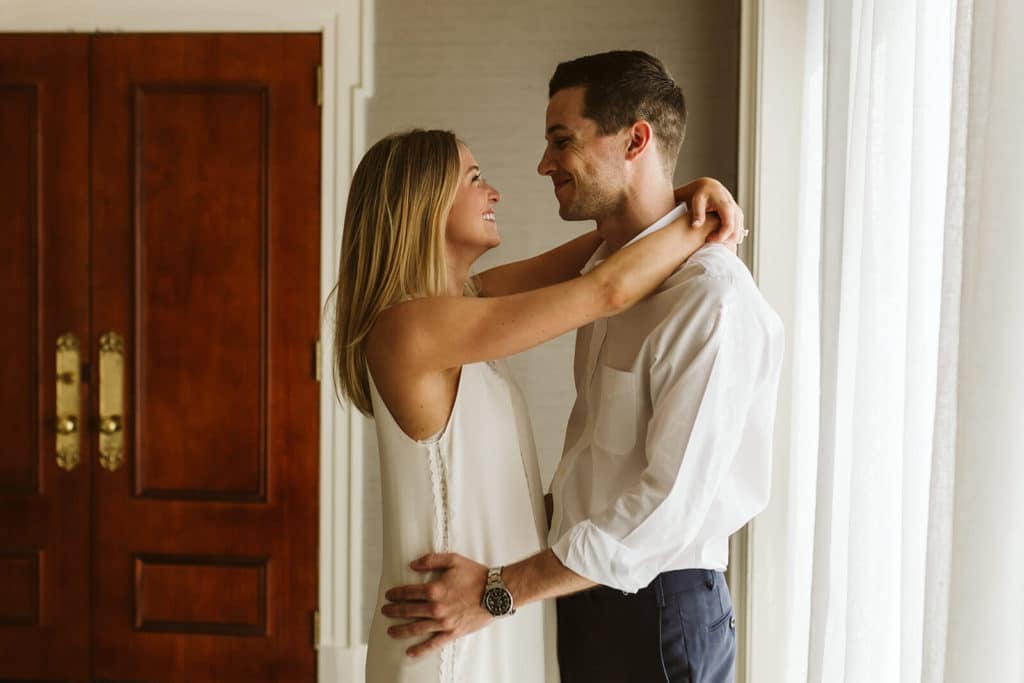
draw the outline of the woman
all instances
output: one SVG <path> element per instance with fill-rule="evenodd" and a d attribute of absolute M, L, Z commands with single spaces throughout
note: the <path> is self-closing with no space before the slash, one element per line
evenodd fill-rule
<path fill-rule="evenodd" d="M 337 297 L 336 368 L 342 392 L 364 413 L 374 415 L 380 448 L 384 530 L 381 587 L 369 641 L 367 680 L 376 683 L 420 683 L 428 681 L 542 681 L 545 675 L 542 606 L 529 604 L 516 615 L 420 658 L 407 657 L 403 643 L 386 637 L 391 621 L 379 614 L 385 587 L 423 581 L 408 562 L 429 552 L 459 552 L 494 566 L 534 553 L 543 546 L 546 526 L 540 478 L 525 403 L 497 359 L 517 353 L 602 317 L 618 313 L 653 291 L 687 256 L 700 247 L 716 222 L 708 219 L 700 231 L 681 221 L 616 252 L 583 277 L 578 272 L 602 241 L 592 232 L 537 257 L 491 270 L 471 279 L 468 271 L 478 257 L 500 243 L 493 209 L 501 195 L 483 179 L 471 152 L 448 131 L 414 131 L 382 139 L 367 152 L 353 177 L 346 214 Z"/>

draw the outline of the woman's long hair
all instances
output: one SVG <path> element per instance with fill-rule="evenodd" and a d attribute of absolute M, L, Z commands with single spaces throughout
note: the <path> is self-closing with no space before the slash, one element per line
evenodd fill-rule
<path fill-rule="evenodd" d="M 458 186 L 460 171 L 459 143 L 453 132 L 437 130 L 416 130 L 388 136 L 374 144 L 360 161 L 351 182 L 346 209 L 337 289 L 334 348 L 335 374 L 341 391 L 363 414 L 373 414 L 365 349 L 366 338 L 383 309 L 409 298 L 443 295 L 447 292 L 447 271 L 445 255 L 445 226 Z"/>

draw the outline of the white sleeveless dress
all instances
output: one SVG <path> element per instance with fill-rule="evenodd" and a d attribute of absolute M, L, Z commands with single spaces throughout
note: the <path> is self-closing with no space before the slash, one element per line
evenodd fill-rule
<path fill-rule="evenodd" d="M 542 683 L 557 680 L 553 648 L 547 644 L 545 622 L 552 624 L 551 606 L 534 603 L 440 649 L 417 658 L 406 657 L 405 650 L 423 638 L 396 640 L 387 636 L 386 629 L 396 621 L 380 614 L 387 588 L 423 582 L 437 575 L 416 573 L 408 567 L 411 561 L 431 552 L 456 552 L 488 566 L 511 564 L 544 548 L 546 526 L 539 469 L 525 401 L 502 363 L 487 362 L 463 366 L 454 405 L 446 427 L 437 439 L 426 443 L 412 439 L 402 431 L 383 402 L 371 378 L 370 385 L 379 447 L 383 510 L 383 563 L 375 613 L 369 637 L 366 673 L 367 683 Z"/>

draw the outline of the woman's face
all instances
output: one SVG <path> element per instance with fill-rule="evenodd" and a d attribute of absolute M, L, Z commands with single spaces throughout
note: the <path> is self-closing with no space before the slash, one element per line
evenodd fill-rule
<path fill-rule="evenodd" d="M 449 248 L 474 252 L 473 258 L 500 244 L 500 237 L 497 230 L 494 206 L 500 199 L 500 193 L 483 179 L 479 166 L 470 151 L 460 143 L 460 173 L 458 189 L 446 224 L 446 242 Z"/>

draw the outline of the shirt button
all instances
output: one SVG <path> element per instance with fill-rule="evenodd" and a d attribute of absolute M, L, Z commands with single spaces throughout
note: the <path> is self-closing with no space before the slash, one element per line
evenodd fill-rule
<path fill-rule="evenodd" d="M 736 626 L 736 618 L 734 615 L 730 620 L 730 629 L 735 630 Z"/>

